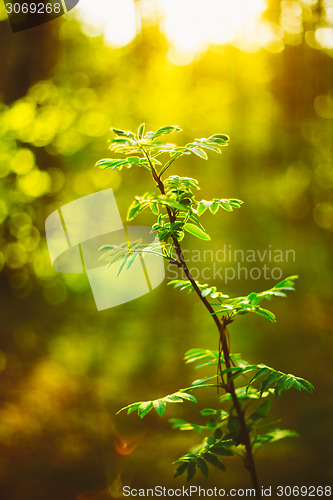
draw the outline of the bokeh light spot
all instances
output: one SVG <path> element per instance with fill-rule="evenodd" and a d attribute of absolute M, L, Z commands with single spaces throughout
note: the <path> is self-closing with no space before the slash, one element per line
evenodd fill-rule
<path fill-rule="evenodd" d="M 137 33 L 138 18 L 136 12 L 134 0 L 123 0 L 120 2 L 117 0 L 95 0 L 92 2 L 89 0 L 80 0 L 79 4 L 75 10 L 74 15 L 81 21 L 83 32 L 88 36 L 94 37 L 104 35 L 104 39 L 107 44 L 116 47 L 121 47 L 130 43 L 135 37 Z"/>
<path fill-rule="evenodd" d="M 314 219 L 318 226 L 324 229 L 331 231 L 333 231 L 333 206 L 331 203 L 327 202 L 321 202 L 316 205 L 314 209 L 314 214 L 313 212 Z"/>
<path fill-rule="evenodd" d="M 10 243 L 6 246 L 5 251 L 5 255 L 7 264 L 10 268 L 14 269 L 18 269 L 22 267 L 28 260 L 28 256 L 27 252 L 25 248 L 21 243 L 16 242 L 14 243 Z"/>
<path fill-rule="evenodd" d="M 333 49 L 333 28 L 331 27 L 325 27 L 321 28 L 318 28 L 316 31 L 315 36 L 318 43 L 324 48 L 329 49 Z"/>
<path fill-rule="evenodd" d="M 39 169 L 34 169 L 27 174 L 23 176 L 19 177 L 17 181 L 18 187 L 23 193 L 31 197 L 37 197 L 41 196 L 49 191 L 50 187 L 50 177 L 47 172 L 38 170 Z"/>
<path fill-rule="evenodd" d="M 11 129 L 15 130 L 20 129 L 26 127 L 30 125 L 34 119 L 35 115 L 35 107 L 33 103 L 22 100 L 16 102 L 13 106 L 8 112 L 8 116 L 9 122 Z"/>
<path fill-rule="evenodd" d="M 21 148 L 23 149 L 18 150 L 11 160 L 10 164 L 12 171 L 18 174 L 25 174 L 33 168 L 35 164 L 35 159 L 34 155 L 30 150 L 26 148 Z"/>
<path fill-rule="evenodd" d="M 0 223 L 2 223 L 7 217 L 8 213 L 8 209 L 7 204 L 5 200 L 0 200 Z"/>
<path fill-rule="evenodd" d="M 321 117 L 327 119 L 332 119 L 333 117 L 333 97 L 332 93 L 327 95 L 320 95 L 315 98 L 314 105 L 317 114 Z"/>

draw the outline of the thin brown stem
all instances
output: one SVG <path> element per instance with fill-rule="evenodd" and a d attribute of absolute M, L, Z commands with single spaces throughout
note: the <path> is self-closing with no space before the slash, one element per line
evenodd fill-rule
<path fill-rule="evenodd" d="M 256 494 L 256 498 L 261 499 L 261 491 L 257 475 L 256 468 L 253 456 L 250 436 L 246 424 L 245 417 L 235 390 L 234 381 L 229 379 L 232 377 L 232 372 L 228 371 L 227 374 L 227 382 L 224 388 L 231 396 L 233 403 L 241 429 L 239 439 L 239 443 L 244 445 L 246 450 L 246 456 L 245 465 L 249 472 Z M 191 274 L 185 261 L 179 242 L 174 237 L 175 249 L 177 254 L 182 265 L 182 268 L 192 285 L 200 300 L 212 316 L 214 322 L 218 329 L 221 347 L 224 357 L 224 363 L 227 369 L 231 368 L 231 360 L 227 337 L 227 324 L 231 322 L 230 320 L 224 317 L 222 318 L 221 323 L 214 311 L 214 310 L 206 298 L 202 296 L 201 292 Z"/>
<path fill-rule="evenodd" d="M 222 378 L 222 387 L 230 394 L 235 409 L 240 426 L 239 443 L 244 445 L 246 451 L 245 466 L 248 470 L 254 487 L 257 499 L 261 499 L 261 490 L 258 479 L 254 460 L 249 432 L 246 425 L 245 416 L 235 390 L 234 382 L 231 378 L 233 372 L 227 371 L 227 383 Z M 230 356 L 230 351 L 228 343 L 228 338 L 227 325 L 233 321 L 223 316 L 220 321 L 211 305 L 206 298 L 202 296 L 201 292 L 188 267 L 183 254 L 180 243 L 175 236 L 172 236 L 176 254 L 177 254 L 181 267 L 192 286 L 198 297 L 210 314 L 219 332 L 219 338 L 220 348 L 223 353 L 226 369 L 230 369 L 232 364 Z M 166 194 L 163 182 L 156 172 L 150 159 L 148 152 L 144 150 L 144 153 L 150 165 L 153 178 L 162 195 Z M 172 212 L 169 207 L 166 207 L 171 225 L 176 220 L 176 216 Z"/>

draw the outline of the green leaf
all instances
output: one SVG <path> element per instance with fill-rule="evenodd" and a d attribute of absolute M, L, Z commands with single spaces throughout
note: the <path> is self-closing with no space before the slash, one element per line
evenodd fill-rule
<path fill-rule="evenodd" d="M 308 381 L 302 378 L 297 377 L 297 382 L 301 385 L 302 389 L 306 390 L 308 392 L 312 393 L 314 390 L 314 386 Z"/>
<path fill-rule="evenodd" d="M 277 284 L 276 283 L 275 288 L 279 288 L 287 290 L 291 290 L 293 291 L 295 290 L 294 285 L 295 287 L 294 280 L 298 279 L 298 277 L 297 275 L 293 275 L 286 278 Z"/>
<path fill-rule="evenodd" d="M 177 403 L 182 403 L 183 401 L 181 397 L 177 395 L 173 394 L 171 395 L 169 395 L 163 398 L 166 402 Z"/>
<path fill-rule="evenodd" d="M 210 451 L 216 454 L 223 456 L 233 456 L 233 454 L 231 450 L 219 444 L 217 444 L 210 448 Z"/>
<path fill-rule="evenodd" d="M 130 221 L 131 221 L 141 212 L 148 206 L 148 202 L 143 202 L 137 199 L 135 199 L 131 204 L 128 210 L 127 216 L 127 220 Z"/>
<path fill-rule="evenodd" d="M 213 142 L 211 143 L 217 144 L 221 146 L 226 146 L 228 141 L 229 141 L 229 137 L 227 135 L 223 134 L 215 134 L 211 136 L 210 136 L 207 141 L 210 143 Z"/>
<path fill-rule="evenodd" d="M 208 157 L 205 151 L 197 147 L 188 147 L 187 149 L 189 150 L 199 157 L 206 160 L 208 159 Z"/>
<path fill-rule="evenodd" d="M 299 437 L 298 433 L 292 430 L 286 429 L 274 429 L 262 435 L 257 435 L 253 442 L 256 443 L 275 442 L 288 437 Z"/>
<path fill-rule="evenodd" d="M 121 262 L 121 264 L 119 268 L 117 273 L 117 277 L 118 277 L 128 261 L 131 257 L 132 257 L 130 253 L 128 252 L 126 256 L 124 256 Z"/>
<path fill-rule="evenodd" d="M 194 477 L 196 470 L 196 466 L 194 461 L 192 461 L 188 463 L 187 470 L 187 482 L 188 482 Z"/>
<path fill-rule="evenodd" d="M 175 132 L 181 132 L 182 130 L 180 127 L 176 126 L 165 126 L 160 128 L 153 134 L 152 138 L 153 140 L 160 136 L 164 134 L 169 134 Z"/>
<path fill-rule="evenodd" d="M 230 432 L 231 435 L 236 439 L 237 439 L 241 432 L 241 429 L 240 424 L 238 419 L 235 415 L 231 414 L 230 415 L 228 421 L 228 428 Z"/>
<path fill-rule="evenodd" d="M 200 239 L 206 240 L 210 240 L 211 239 L 209 235 L 207 233 L 197 226 L 191 223 L 187 223 L 185 224 L 184 225 L 184 229 L 189 233 L 195 236 Z"/>
<path fill-rule="evenodd" d="M 233 369 L 229 369 L 229 370 L 232 374 L 229 379 L 229 381 L 231 381 L 239 377 L 239 376 L 244 374 L 245 370 L 241 369 L 243 368 L 238 369 L 236 368 L 231 368 Z M 223 373 L 227 371 L 228 370 L 223 370 Z"/>
<path fill-rule="evenodd" d="M 178 396 L 183 399 L 186 400 L 196 403 L 197 403 L 197 401 L 195 397 L 191 394 L 189 394 L 185 392 L 180 391 L 173 394 L 176 396 Z"/>
<path fill-rule="evenodd" d="M 141 404 L 138 408 L 138 414 L 140 418 L 142 418 L 147 414 L 150 412 L 153 407 L 153 403 L 152 401 L 142 402 Z"/>
<path fill-rule="evenodd" d="M 243 203 L 243 201 L 239 199 L 228 199 L 229 205 L 235 208 L 239 208 Z"/>
<path fill-rule="evenodd" d="M 191 385 L 195 388 L 199 385 L 205 384 L 205 383 L 210 381 L 211 380 L 216 379 L 216 375 L 212 375 L 209 377 L 200 378 L 193 381 Z"/>
<path fill-rule="evenodd" d="M 116 414 L 118 414 L 123 411 L 127 410 L 127 414 L 129 414 L 138 409 L 142 402 L 136 402 L 138 403 L 133 403 L 129 405 L 118 410 Z"/>
<path fill-rule="evenodd" d="M 224 142 L 228 142 L 230 139 L 228 135 L 224 134 L 214 134 L 207 139 L 210 140 L 214 140 L 218 139 L 224 141 Z"/>
<path fill-rule="evenodd" d="M 233 209 L 229 202 L 230 201 L 226 199 L 222 199 L 221 198 L 220 203 L 223 209 L 226 209 L 224 210 L 231 212 L 229 211 L 233 211 Z"/>
<path fill-rule="evenodd" d="M 187 462 L 183 462 L 185 463 L 180 464 L 178 468 L 176 470 L 174 474 L 174 478 L 175 478 L 181 475 L 186 471 L 188 467 L 188 463 Z"/>
<path fill-rule="evenodd" d="M 207 452 L 202 455 L 205 460 L 217 468 L 223 471 L 227 470 L 226 469 L 223 463 L 217 456 Z"/>
<path fill-rule="evenodd" d="M 195 142 L 196 145 L 201 147 L 202 148 L 207 149 L 211 151 L 213 151 L 219 154 L 221 154 L 221 150 L 217 146 L 210 144 L 209 144 L 206 142 Z"/>
<path fill-rule="evenodd" d="M 101 168 L 102 169 L 112 168 L 112 169 L 121 167 L 127 163 L 127 160 L 121 159 L 101 159 L 94 165 Z"/>
<path fill-rule="evenodd" d="M 110 129 L 117 135 L 121 137 L 126 137 L 133 138 L 134 140 L 135 136 L 134 133 L 130 132 L 131 131 L 126 131 L 114 128 Z"/>
<path fill-rule="evenodd" d="M 258 314 L 272 322 L 275 322 L 276 320 L 275 315 L 270 311 L 266 309 L 258 307 L 253 310 L 254 313 Z"/>
<path fill-rule="evenodd" d="M 182 204 L 175 200 L 170 198 L 166 198 L 162 196 L 159 196 L 156 201 L 160 204 L 167 206 L 170 208 L 174 208 L 178 210 L 185 211 L 189 210 L 190 208 Z"/>
<path fill-rule="evenodd" d="M 281 372 L 274 371 L 268 375 L 262 383 L 261 386 L 260 392 L 261 394 L 265 391 L 266 391 L 269 386 L 274 383 L 280 378 L 281 378 L 282 374 Z"/>
<path fill-rule="evenodd" d="M 286 294 L 282 291 L 295 291 L 294 284 L 294 280 L 297 279 L 297 276 L 291 276 L 287 278 L 276 284 L 273 288 L 256 294 L 255 300 L 252 299 L 252 303 L 256 305 L 263 299 L 267 299 L 270 300 L 271 296 L 275 296 L 286 297 Z M 252 295 L 250 294 L 248 298 Z"/>
<path fill-rule="evenodd" d="M 143 123 L 139 126 L 138 131 L 138 138 L 141 139 L 142 139 L 144 133 L 145 127 L 145 123 Z"/>
<path fill-rule="evenodd" d="M 199 457 L 196 460 L 196 464 L 199 469 L 204 476 L 207 477 L 208 477 L 209 473 L 208 467 L 206 463 L 203 458 Z"/>
<path fill-rule="evenodd" d="M 274 389 L 275 397 L 277 398 L 280 394 L 282 390 L 286 390 L 293 386 L 296 380 L 296 378 L 292 376 L 286 375 L 282 375 L 276 382 L 274 385 Z"/>
<path fill-rule="evenodd" d="M 205 416 L 220 415 L 223 410 L 208 408 L 207 408 L 200 411 L 201 415 Z"/>
<path fill-rule="evenodd" d="M 190 423 L 181 419 L 175 418 L 171 418 L 173 419 L 169 419 L 169 422 L 173 424 L 172 427 L 174 429 L 178 429 L 181 431 L 189 431 L 194 430 L 199 433 L 205 428 L 205 426 L 201 426 L 196 424 Z"/>
<path fill-rule="evenodd" d="M 209 208 L 209 210 L 210 210 L 212 214 L 216 214 L 217 210 L 218 212 L 219 207 L 219 203 L 217 202 L 213 202 Z"/>
<path fill-rule="evenodd" d="M 160 417 L 161 416 L 162 416 L 166 408 L 166 402 L 162 399 L 157 399 L 159 400 L 154 400 L 153 403 L 154 408 Z"/>
<path fill-rule="evenodd" d="M 255 422 L 259 421 L 267 416 L 269 410 L 271 405 L 271 400 L 266 400 L 265 402 L 258 407 L 256 411 L 251 414 L 248 418 L 253 421 Z"/>
<path fill-rule="evenodd" d="M 218 429 L 215 429 L 214 434 L 214 438 L 218 440 L 221 439 L 223 434 L 221 429 L 220 428 L 216 428 Z"/>
<path fill-rule="evenodd" d="M 130 256 L 127 263 L 126 269 L 129 270 L 132 265 L 137 257 L 140 255 L 140 252 L 133 252 Z M 119 272 L 120 273 L 121 269 Z"/>
<path fill-rule="evenodd" d="M 184 357 L 186 364 L 199 362 L 200 364 L 195 368 L 199 368 L 203 366 L 212 365 L 218 365 L 219 355 L 217 351 L 206 350 L 202 349 L 190 349 L 185 353 Z"/>
<path fill-rule="evenodd" d="M 159 215 L 159 211 L 157 203 L 153 202 L 155 203 L 150 204 L 150 207 L 152 211 L 155 215 Z"/>
<path fill-rule="evenodd" d="M 251 384 L 256 380 L 262 376 L 266 374 L 271 372 L 270 368 L 263 366 L 255 375 L 250 381 L 247 386 L 247 390 L 249 389 Z"/>
<path fill-rule="evenodd" d="M 175 175 L 173 175 L 169 177 L 163 182 L 167 191 L 175 193 L 182 191 L 185 192 L 191 192 L 191 188 L 197 189 L 198 190 L 199 189 L 198 182 L 196 179 L 188 177 L 182 177 Z"/>
<path fill-rule="evenodd" d="M 250 385 L 255 381 L 264 375 L 268 375 L 261 384 L 260 397 L 262 397 L 263 393 L 267 391 L 270 385 L 274 387 L 274 391 L 275 397 L 279 396 L 282 390 L 287 390 L 293 387 L 300 391 L 305 390 L 309 392 L 313 392 L 314 388 L 312 384 L 306 380 L 295 376 L 291 374 L 286 374 L 262 364 L 258 365 L 249 365 L 243 369 L 243 374 L 247 371 L 255 369 L 256 367 L 260 369 L 258 371 L 255 375 L 250 381 L 247 386 L 246 392 L 249 391 Z"/>
<path fill-rule="evenodd" d="M 196 398 L 192 395 L 186 392 L 182 389 L 174 393 L 158 399 L 151 401 L 139 402 L 133 403 L 125 407 L 118 411 L 118 413 L 124 410 L 128 410 L 128 414 L 133 411 L 138 410 L 138 415 L 142 418 L 154 408 L 160 416 L 165 412 L 166 403 L 183 403 L 184 400 L 188 400 L 192 402 L 196 402 Z"/>
<path fill-rule="evenodd" d="M 203 201 L 201 201 L 198 206 L 197 210 L 197 214 L 199 217 L 207 210 L 207 206 L 206 206 L 201 202 Z"/>

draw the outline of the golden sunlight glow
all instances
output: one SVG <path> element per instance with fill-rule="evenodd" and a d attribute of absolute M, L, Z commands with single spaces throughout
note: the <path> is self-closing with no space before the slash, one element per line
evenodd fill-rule
<path fill-rule="evenodd" d="M 318 28 L 316 31 L 316 39 L 319 44 L 324 48 L 331 49 L 333 49 L 333 28 L 329 27 L 326 27 L 322 28 Z"/>
<path fill-rule="evenodd" d="M 261 15 L 266 9 L 266 0 L 195 0 L 158 0 L 163 13 L 163 30 L 172 47 L 170 54 L 172 60 L 176 54 L 179 62 L 182 56 L 185 60 L 205 51 L 208 46 L 212 44 L 219 45 L 229 43 L 239 44 L 241 48 L 255 45 L 260 48 L 263 32 L 258 30 Z"/>
<path fill-rule="evenodd" d="M 136 15 L 135 5 L 133 0 L 81 0 L 74 11 L 77 18 L 81 21 L 83 32 L 89 36 L 98 36 L 103 35 L 106 43 L 111 46 L 120 47 L 124 46 L 131 42 L 136 36 L 138 29 L 138 18 Z"/>
<path fill-rule="evenodd" d="M 267 8 L 267 0 L 136 0 L 81 0 L 73 14 L 81 23 L 83 32 L 89 36 L 103 36 L 106 43 L 113 47 L 123 47 L 132 41 L 141 30 L 141 22 L 147 24 L 158 23 L 170 46 L 168 55 L 171 62 L 178 65 L 188 64 L 206 51 L 209 46 L 231 44 L 243 51 L 255 52 L 263 47 L 272 52 L 281 52 L 284 47 L 284 40 L 293 45 L 301 43 L 303 31 L 303 8 L 311 9 L 316 0 L 286 0 L 282 2 L 280 24 L 270 23 L 263 15 Z M 325 49 L 333 49 L 333 0 L 323 0 L 327 24 L 317 29 L 314 36 L 317 44 Z"/>
<path fill-rule="evenodd" d="M 262 14 L 266 9 L 266 0 L 140 0 L 136 2 L 132 0 L 93 0 L 81 0 L 74 12 L 82 24 L 84 32 L 89 36 L 96 36 L 103 35 L 106 42 L 111 45 L 121 47 L 132 41 L 140 30 L 140 16 L 146 20 L 152 18 L 159 19 L 161 28 L 170 44 L 169 58 L 176 64 L 186 64 L 205 51 L 209 45 L 233 43 L 241 48 L 252 52 L 267 44 L 274 43 L 276 34 L 271 30 L 269 23 L 261 19 Z"/>

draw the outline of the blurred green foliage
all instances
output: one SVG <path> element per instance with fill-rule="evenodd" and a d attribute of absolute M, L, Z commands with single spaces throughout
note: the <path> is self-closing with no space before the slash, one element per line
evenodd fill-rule
<path fill-rule="evenodd" d="M 114 416 L 115 412 L 129 401 L 163 396 L 190 379 L 190 371 L 182 364 L 182 354 L 191 346 L 216 348 L 217 340 L 207 319 L 190 295 L 181 297 L 163 285 L 136 301 L 98 313 L 85 275 L 58 274 L 52 269 L 45 240 L 44 220 L 53 210 L 74 199 L 112 186 L 123 218 L 133 197 L 146 191 L 142 176 L 94 169 L 95 161 L 106 154 L 110 126 L 129 129 L 144 121 L 153 129 L 165 123 L 178 123 L 188 134 L 181 142 L 220 131 L 231 136 L 230 146 L 208 166 L 197 158 L 183 158 L 178 174 L 200 179 L 202 198 L 241 198 L 246 204 L 231 217 L 219 211 L 213 224 L 205 214 L 201 217 L 213 241 L 186 248 L 219 250 L 225 243 L 235 249 L 295 249 L 296 260 L 280 263 L 284 275 L 299 274 L 297 293 L 286 303 L 274 303 L 278 328 L 256 317 L 231 329 L 233 346 L 249 359 L 262 360 L 286 372 L 294 359 L 293 370 L 311 381 L 317 387 L 313 396 L 284 395 L 279 402 L 284 427 L 297 428 L 307 439 L 281 444 L 257 456 L 259 475 L 263 484 L 325 484 L 333 477 L 329 447 L 332 409 L 330 372 L 332 343 L 332 284 L 333 178 L 332 155 L 333 117 L 332 54 L 327 33 L 317 29 L 329 29 L 329 2 L 272 2 L 264 16 L 279 30 L 275 46 L 247 50 L 234 44 L 210 46 L 189 64 L 177 65 L 169 59 L 169 42 L 160 31 L 157 20 L 142 21 L 141 30 L 131 44 L 118 48 L 107 46 L 101 36 L 89 37 L 75 18 L 69 15 L 43 26 L 13 35 L 5 19 L 0 25 L 0 64 L 3 75 L 0 85 L 0 195 L 1 340 L 0 353 L 0 480 L 3 499 L 31 500 L 116 497 L 120 480 L 144 487 L 172 482 L 171 456 L 177 458 L 190 443 L 191 437 L 179 436 L 149 415 L 146 422 Z M 227 292 L 244 294 L 275 283 L 243 279 L 230 281 Z M 222 487 L 240 487 L 237 465 Z M 187 419 L 191 411 L 190 405 L 183 404 L 177 417 Z M 280 7 L 294 9 L 294 13 L 283 17 Z M 214 393 L 201 404 L 210 408 Z M 221 484 L 219 473 L 208 484 Z M 152 222 L 147 215 L 141 215 L 142 224 Z M 218 281 L 213 284 L 224 290 L 226 285 Z M 317 41 L 325 34 L 326 45 Z"/>

